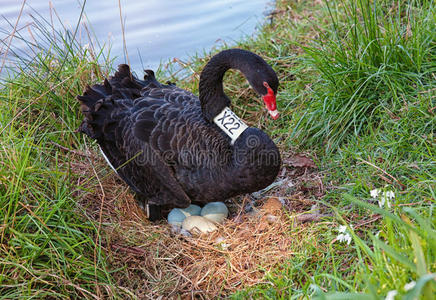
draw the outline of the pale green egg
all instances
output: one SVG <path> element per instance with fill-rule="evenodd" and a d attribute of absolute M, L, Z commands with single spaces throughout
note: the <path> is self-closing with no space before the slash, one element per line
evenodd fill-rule
<path fill-rule="evenodd" d="M 190 206 L 184 209 L 176 208 L 172 209 L 168 215 L 168 223 L 174 225 L 181 226 L 185 218 L 192 215 L 200 215 L 201 208 L 197 205 L 190 205 Z"/>
<path fill-rule="evenodd" d="M 201 207 L 197 205 L 191 204 L 190 206 L 181 210 L 187 213 L 189 213 L 189 216 L 199 216 L 201 213 Z"/>
<path fill-rule="evenodd" d="M 228 214 L 228 209 L 224 203 L 222 202 L 211 202 L 204 206 L 202 210 L 201 211 L 201 216 L 202 216 L 214 222 L 219 223 L 223 223 L 226 218 L 227 218 Z"/>

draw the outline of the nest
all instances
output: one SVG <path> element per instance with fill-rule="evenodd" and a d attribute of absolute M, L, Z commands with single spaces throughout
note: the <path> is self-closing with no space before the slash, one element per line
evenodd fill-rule
<path fill-rule="evenodd" d="M 221 298 L 242 289 L 264 282 L 267 273 L 278 268 L 292 257 L 295 244 L 301 240 L 298 234 L 291 236 L 290 230 L 296 220 L 285 213 L 296 210 L 285 206 L 278 209 L 274 204 L 270 207 L 264 206 L 255 213 L 250 214 L 244 213 L 244 198 L 230 203 L 231 217 L 214 232 L 207 235 L 188 237 L 173 233 L 170 226 L 164 221 L 157 223 L 150 223 L 142 209 L 137 206 L 133 196 L 126 185 L 112 173 L 98 174 L 97 180 L 89 181 L 89 174 L 97 174 L 88 162 L 75 162 L 74 168 L 78 176 L 78 185 L 86 187 L 87 191 L 80 191 L 81 205 L 90 218 L 98 222 L 100 232 L 104 237 L 101 243 L 108 257 L 113 270 L 120 270 L 112 273 L 120 289 L 128 290 L 140 299 L 177 298 L 188 299 L 195 298 L 200 299 Z M 313 203 L 300 196 L 299 199 L 292 199 L 292 203 L 301 202 L 306 208 Z M 109 171 L 99 163 L 98 170 Z M 284 191 L 280 188 L 277 192 L 283 195 Z M 260 198 L 258 202 L 265 202 L 266 198 Z"/>
<path fill-rule="evenodd" d="M 291 248 L 294 238 L 289 233 L 290 219 L 280 212 L 274 216 L 262 210 L 254 215 L 240 215 L 228 220 L 220 226 L 218 230 L 210 234 L 190 237 L 172 233 L 170 226 L 164 222 L 157 224 L 148 223 L 142 211 L 134 209 L 122 217 L 118 226 L 105 226 L 105 232 L 111 236 L 111 240 L 104 245 L 112 260 L 113 268 L 128 267 L 124 270 L 113 275 L 120 285 L 128 288 L 141 298 L 174 297 L 191 298 L 195 296 L 206 299 L 222 297 L 236 291 L 262 282 L 266 273 L 284 263 L 292 254 Z M 129 202 L 134 201 L 132 197 L 126 197 Z M 136 207 L 133 202 L 131 207 Z"/>

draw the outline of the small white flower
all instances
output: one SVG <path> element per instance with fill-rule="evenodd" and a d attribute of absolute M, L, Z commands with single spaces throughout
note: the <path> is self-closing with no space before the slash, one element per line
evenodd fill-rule
<path fill-rule="evenodd" d="M 341 233 L 345 233 L 345 232 L 347 229 L 348 228 L 344 225 L 340 225 L 338 231 Z"/>
<path fill-rule="evenodd" d="M 395 197 L 395 195 L 393 191 L 385 191 L 381 197 L 380 196 L 379 205 L 380 207 L 384 207 L 383 206 L 386 202 L 387 207 L 390 208 L 391 208 L 391 201 L 389 201 Z"/>
<path fill-rule="evenodd" d="M 377 198 L 381 191 L 380 189 L 374 189 L 370 191 L 370 194 L 372 198 Z"/>
<path fill-rule="evenodd" d="M 404 285 L 404 290 L 407 291 L 408 291 L 414 288 L 416 284 L 416 282 L 415 281 L 411 281 L 411 282 Z"/>
<path fill-rule="evenodd" d="M 382 208 L 383 208 L 386 200 L 386 198 L 382 197 L 378 200 L 379 207 Z"/>
<path fill-rule="evenodd" d="M 384 196 L 390 199 L 396 198 L 395 197 L 395 193 L 392 191 L 388 191 L 384 193 Z"/>
<path fill-rule="evenodd" d="M 348 246 L 349 245 L 352 239 L 351 235 L 347 232 L 348 230 L 347 226 L 345 225 L 340 225 L 338 229 L 337 229 L 340 234 L 337 235 L 336 240 L 338 240 L 340 242 L 347 242 Z M 349 227 L 352 229 L 353 227 L 350 223 Z"/>
<path fill-rule="evenodd" d="M 87 44 L 86 44 L 81 48 L 85 51 L 90 49 L 90 46 L 88 42 Z"/>
<path fill-rule="evenodd" d="M 395 198 L 395 193 L 392 191 L 382 191 L 382 189 L 374 189 L 370 191 L 370 195 L 372 198 L 376 198 L 379 197 L 378 203 L 380 208 L 383 208 L 385 205 L 389 208 L 391 208 L 391 200 Z"/>
<path fill-rule="evenodd" d="M 348 246 L 349 245 L 352 239 L 350 235 L 347 233 L 343 233 L 339 234 L 336 238 L 339 242 L 347 242 Z"/>
<path fill-rule="evenodd" d="M 386 296 L 385 300 L 394 300 L 396 295 L 399 293 L 395 290 L 392 290 L 388 292 Z"/>

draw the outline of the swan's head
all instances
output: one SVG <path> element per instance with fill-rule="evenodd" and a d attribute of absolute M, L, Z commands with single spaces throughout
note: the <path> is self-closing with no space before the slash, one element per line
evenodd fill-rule
<path fill-rule="evenodd" d="M 221 52 L 212 57 L 201 73 L 199 87 L 199 96 L 204 117 L 211 122 L 215 116 L 219 114 L 225 107 L 230 105 L 230 99 L 225 96 L 223 89 L 223 77 L 225 72 L 231 68 L 240 70 L 246 78 L 251 86 L 262 98 L 269 113 L 273 119 L 277 119 L 279 115 L 276 103 L 276 98 L 279 82 L 276 74 L 272 67 L 262 58 L 256 54 L 246 50 L 240 49 L 228 49 Z"/>
<path fill-rule="evenodd" d="M 264 61 L 259 57 L 259 62 L 254 63 L 255 67 L 255 72 L 247 76 L 249 82 L 253 88 L 262 98 L 264 102 L 266 108 L 271 116 L 274 120 L 278 119 L 279 113 L 277 109 L 276 98 L 279 82 L 276 74 L 272 68 Z"/>

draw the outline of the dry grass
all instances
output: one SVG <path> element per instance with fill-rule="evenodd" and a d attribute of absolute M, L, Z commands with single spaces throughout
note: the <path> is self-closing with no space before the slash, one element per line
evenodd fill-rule
<path fill-rule="evenodd" d="M 317 182 L 312 172 L 305 167 L 297 168 L 289 168 L 287 161 L 292 161 L 285 158 L 284 167 L 278 179 L 279 185 L 255 199 L 248 196 L 231 199 L 228 204 L 231 212 L 230 218 L 215 233 L 194 237 L 187 237 L 172 233 L 170 226 L 164 221 L 157 223 L 150 223 L 141 209 L 136 205 L 134 197 L 123 182 L 111 173 L 101 174 L 110 171 L 96 155 L 89 155 L 89 161 L 83 161 L 83 155 L 76 155 L 79 160 L 73 163 L 73 168 L 78 177 L 77 184 L 86 188 L 87 191 L 81 190 L 81 205 L 89 216 L 100 224 L 102 239 L 101 243 L 110 260 L 111 269 L 116 270 L 113 275 L 118 285 L 131 291 L 140 299 L 155 299 L 160 297 L 189 299 L 193 298 L 206 299 L 223 297 L 243 288 L 261 283 L 270 270 L 276 269 L 291 257 L 306 233 L 304 224 L 298 223 L 298 230 L 291 235 L 290 230 L 298 220 L 289 217 L 289 211 L 299 213 L 309 210 L 314 202 L 304 197 L 307 192 L 307 180 Z M 272 212 L 260 206 L 268 197 L 279 198 L 286 204 L 282 210 Z M 249 201 L 258 207 L 251 213 L 245 213 L 244 208 Z M 289 187 L 289 175 L 293 176 L 292 190 Z M 97 180 L 89 181 L 90 174 L 96 174 Z M 314 193 L 320 189 L 316 186 Z"/>

